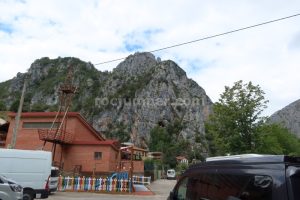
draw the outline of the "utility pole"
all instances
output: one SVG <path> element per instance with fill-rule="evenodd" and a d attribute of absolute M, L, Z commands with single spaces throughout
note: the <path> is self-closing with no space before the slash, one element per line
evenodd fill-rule
<path fill-rule="evenodd" d="M 19 126 L 20 118 L 22 111 L 24 100 L 25 93 L 26 89 L 27 79 L 27 75 L 24 80 L 23 88 L 22 90 L 22 94 L 20 100 L 17 114 L 15 118 L 15 126 L 14 126 L 12 138 L 11 143 L 8 148 L 13 149 L 15 148 L 17 138 L 18 130 Z"/>
<path fill-rule="evenodd" d="M 131 192 L 133 192 L 133 154 L 134 156 L 133 149 L 134 151 L 133 146 L 134 148 L 133 144 L 130 148 L 131 153 L 130 168 L 130 177 L 131 181 L 130 185 L 131 189 Z"/>

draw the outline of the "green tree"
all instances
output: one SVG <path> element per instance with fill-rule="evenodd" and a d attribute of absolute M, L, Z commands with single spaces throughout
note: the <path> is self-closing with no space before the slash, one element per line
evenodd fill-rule
<path fill-rule="evenodd" d="M 130 139 L 130 134 L 128 130 L 128 126 L 121 122 L 120 123 L 116 123 L 114 127 L 113 126 L 111 123 L 111 129 L 106 135 L 108 138 L 113 139 L 119 140 L 121 143 L 124 142 L 128 142 Z"/>
<path fill-rule="evenodd" d="M 188 164 L 186 163 L 178 163 L 176 167 L 176 170 L 179 174 L 187 169 L 188 169 Z"/>
<path fill-rule="evenodd" d="M 298 138 L 293 134 L 288 131 L 289 130 L 285 128 L 278 124 L 265 124 L 260 127 L 259 126 L 260 139 L 260 143 L 255 151 L 259 153 L 270 154 L 275 154 L 294 155 L 300 155 L 300 142 Z"/>
<path fill-rule="evenodd" d="M 265 118 L 260 117 L 261 113 L 266 107 L 267 100 L 265 100 L 263 90 L 258 85 L 256 86 L 250 82 L 245 84 L 241 81 L 239 81 L 234 83 L 233 87 L 226 86 L 224 91 L 221 95 L 220 101 L 214 104 L 213 111 L 213 115 L 211 115 L 209 120 L 206 124 L 207 137 L 211 152 L 213 154 L 223 155 L 228 153 L 233 154 L 253 152 L 257 145 L 260 138 L 259 137 L 257 129 L 263 122 Z"/>
<path fill-rule="evenodd" d="M 177 119 L 174 122 L 169 124 L 165 127 L 157 126 L 153 128 L 150 132 L 150 136 L 151 136 L 149 144 L 149 147 L 150 151 L 158 151 L 163 153 L 163 164 L 167 165 L 170 167 L 175 168 L 177 163 L 176 160 L 176 156 L 181 155 L 187 156 L 190 152 L 190 145 L 189 141 L 184 138 L 181 134 L 181 132 L 184 128 L 185 127 L 181 120 Z"/>
<path fill-rule="evenodd" d="M 200 132 L 198 128 L 195 130 L 194 131 L 194 141 L 191 145 L 191 148 L 188 156 L 189 160 L 199 160 L 203 161 L 207 156 L 208 150 L 208 144 L 207 140 L 206 135 Z"/>
<path fill-rule="evenodd" d="M 31 106 L 31 111 L 34 112 L 45 112 L 49 107 L 49 106 L 43 103 L 39 102 L 40 103 L 36 103 Z"/>
<path fill-rule="evenodd" d="M 18 111 L 19 104 L 19 100 L 18 99 L 14 101 L 11 105 L 9 109 L 9 111 L 16 112 Z"/>
<path fill-rule="evenodd" d="M 169 135 L 167 131 L 164 127 L 156 126 L 150 132 L 150 138 L 149 149 L 152 151 L 166 152 L 166 148 L 169 146 L 165 145 L 171 140 L 171 136 Z"/>
<path fill-rule="evenodd" d="M 7 110 L 6 106 L 3 101 L 0 101 L 0 111 L 6 111 Z"/>

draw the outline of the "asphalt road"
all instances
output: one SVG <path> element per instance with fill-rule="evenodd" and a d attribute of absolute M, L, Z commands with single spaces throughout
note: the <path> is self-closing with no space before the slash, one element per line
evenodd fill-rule
<path fill-rule="evenodd" d="M 113 199 L 118 200 L 118 199 L 127 200 L 149 199 L 154 200 L 166 200 L 171 190 L 174 186 L 176 184 L 176 180 L 167 180 L 163 179 L 161 180 L 153 181 L 149 187 L 150 189 L 154 194 L 155 195 L 137 195 L 105 194 L 98 193 L 82 192 L 57 192 L 54 194 L 49 196 L 48 200 L 69 200 L 73 199 L 92 200 L 100 200 L 98 199 L 105 200 L 109 200 Z"/>

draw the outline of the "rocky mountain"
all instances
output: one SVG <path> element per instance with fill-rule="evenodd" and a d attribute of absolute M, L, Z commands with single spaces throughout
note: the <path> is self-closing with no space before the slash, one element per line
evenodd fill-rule
<path fill-rule="evenodd" d="M 288 129 L 294 134 L 298 136 L 300 139 L 300 99 L 292 103 L 280 110 L 276 112 L 270 116 L 269 121 L 272 123 L 278 123 L 282 125 Z"/>
<path fill-rule="evenodd" d="M 68 66 L 72 65 L 74 70 L 74 83 L 79 89 L 73 100 L 72 111 L 78 111 L 98 130 L 102 132 L 107 138 L 118 138 L 124 141 L 130 140 L 139 146 L 146 147 L 149 141 L 151 129 L 157 125 L 164 126 L 177 120 L 184 124 L 184 128 L 180 134 L 185 138 L 193 140 L 196 132 L 204 135 L 204 121 L 212 111 L 212 102 L 203 89 L 194 81 L 188 78 L 184 70 L 179 67 L 176 63 L 170 60 L 162 61 L 150 53 L 135 53 L 134 55 L 130 55 L 111 72 L 106 71 L 104 72 L 98 71 L 91 63 L 82 61 L 76 58 L 59 58 L 55 59 L 43 58 L 36 60 L 31 66 L 27 73 L 18 73 L 16 77 L 0 84 L 0 103 L 10 110 L 17 110 L 18 103 L 25 77 L 28 77 L 28 85 L 24 105 L 24 111 L 56 111 L 57 109 L 59 87 L 63 82 L 66 76 Z"/>

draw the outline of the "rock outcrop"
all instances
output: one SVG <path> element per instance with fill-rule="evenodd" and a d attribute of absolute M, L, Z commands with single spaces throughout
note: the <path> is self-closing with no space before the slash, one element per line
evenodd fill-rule
<path fill-rule="evenodd" d="M 280 110 L 271 115 L 269 119 L 270 123 L 276 123 L 280 124 L 285 127 L 292 133 L 296 135 L 300 138 L 300 99 L 292 103 Z"/>
<path fill-rule="evenodd" d="M 157 125 L 164 126 L 177 120 L 184 124 L 184 128 L 180 134 L 187 139 L 193 140 L 196 132 L 204 135 L 204 121 L 212 111 L 212 102 L 203 89 L 194 81 L 188 78 L 184 70 L 171 60 L 163 61 L 156 59 L 154 55 L 150 53 L 135 53 L 134 55 L 130 55 L 111 72 L 103 72 L 99 71 L 90 63 L 84 62 L 76 58 L 59 58 L 55 59 L 43 58 L 36 60 L 31 66 L 27 74 L 19 74 L 11 80 L 0 83 L 0 100 L 11 110 L 15 109 L 15 104 L 17 104 L 25 77 L 28 77 L 29 81 L 28 88 L 25 99 L 24 109 L 28 111 L 55 111 L 57 108 L 59 86 L 64 80 L 69 65 L 72 65 L 74 69 L 74 84 L 79 86 L 79 90 L 73 101 L 72 110 L 80 112 L 98 130 L 108 137 L 116 137 L 125 141 L 129 139 L 137 145 L 146 148 L 149 141 L 151 129 Z"/>

